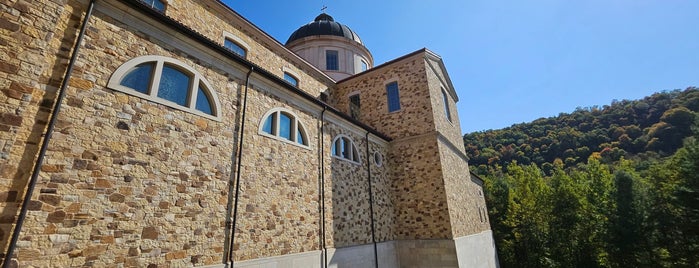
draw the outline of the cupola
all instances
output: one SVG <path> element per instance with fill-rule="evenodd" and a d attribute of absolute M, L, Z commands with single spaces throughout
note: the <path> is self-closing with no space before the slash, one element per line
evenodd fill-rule
<path fill-rule="evenodd" d="M 373 67 L 373 57 L 369 51 L 362 42 L 358 34 L 353 31 L 347 26 L 338 22 L 331 16 L 325 13 L 321 13 L 311 22 L 302 26 L 292 33 L 285 44 L 286 47 L 318 68 L 337 81 L 361 72 Z"/>

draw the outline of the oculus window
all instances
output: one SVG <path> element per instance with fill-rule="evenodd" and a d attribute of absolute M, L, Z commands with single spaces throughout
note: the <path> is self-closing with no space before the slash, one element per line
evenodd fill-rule
<path fill-rule="evenodd" d="M 165 8 L 166 6 L 164 2 L 160 0 L 140 0 L 141 2 L 150 7 L 162 13 L 166 12 L 165 11 Z"/>
<path fill-rule="evenodd" d="M 374 153 L 374 163 L 377 165 L 375 166 L 381 167 L 383 163 L 383 158 L 382 154 L 377 151 L 377 152 Z"/>
<path fill-rule="evenodd" d="M 298 79 L 293 75 L 287 72 L 284 72 L 284 79 L 292 85 L 296 87 L 298 87 Z"/>
<path fill-rule="evenodd" d="M 326 50 L 326 70 L 339 70 L 338 51 L 334 50 Z"/>
<path fill-rule="evenodd" d="M 246 57 L 247 51 L 243 46 L 229 38 L 225 38 L 224 43 L 224 47 L 230 50 L 244 58 Z"/>
<path fill-rule="evenodd" d="M 305 128 L 298 119 L 296 115 L 290 111 L 282 108 L 276 108 L 267 112 L 263 118 L 263 120 L 260 125 L 259 133 L 262 135 L 301 146 L 308 147 L 308 140 Z"/>
<path fill-rule="evenodd" d="M 333 157 L 342 159 L 347 160 L 354 163 L 360 163 L 360 158 L 358 150 L 355 144 L 349 136 L 343 135 L 338 135 L 334 140 L 332 146 L 331 152 Z"/>
<path fill-rule="evenodd" d="M 210 85 L 202 75 L 190 66 L 175 59 L 161 56 L 141 56 L 128 61 L 120 66 L 112 75 L 106 87 L 174 108 L 220 121 L 220 104 L 217 96 Z"/>
<path fill-rule="evenodd" d="M 446 118 L 451 122 L 452 122 L 452 120 L 450 112 L 449 101 L 448 96 L 445 90 L 443 89 L 441 90 L 442 94 Z"/>
<path fill-rule="evenodd" d="M 386 85 L 388 109 L 389 112 L 393 112 L 401 109 L 400 103 L 399 92 L 398 83 L 396 82 L 392 82 Z"/>

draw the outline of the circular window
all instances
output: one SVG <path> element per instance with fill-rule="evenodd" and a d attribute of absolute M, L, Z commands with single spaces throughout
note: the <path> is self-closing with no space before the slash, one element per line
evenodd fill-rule
<path fill-rule="evenodd" d="M 380 152 L 375 152 L 374 155 L 374 161 L 377 166 L 382 166 L 383 161 L 383 157 Z"/>

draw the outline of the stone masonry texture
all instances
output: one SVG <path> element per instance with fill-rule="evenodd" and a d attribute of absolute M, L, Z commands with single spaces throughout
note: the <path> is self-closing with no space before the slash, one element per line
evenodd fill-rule
<path fill-rule="evenodd" d="M 336 83 L 217 0 L 169 0 L 162 19 L 134 0 L 98 0 L 87 27 L 46 152 L 13 256 L 5 256 L 38 155 L 89 1 L 85 0 L 6 0 L 0 4 L 0 116 L 0 259 L 12 258 L 19 267 L 184 267 L 222 264 L 230 247 L 237 262 L 336 248 L 346 248 L 379 242 L 408 241 L 394 253 L 406 262 L 423 255 L 409 256 L 410 245 L 423 249 L 420 254 L 445 253 L 437 264 L 455 268 L 455 251 L 452 239 L 491 229 L 481 212 L 486 206 L 478 180 L 471 179 L 463 151 L 454 97 L 448 97 L 453 121 L 446 120 L 441 90 L 449 87 L 438 57 L 425 49 Z M 165 105 L 108 87 L 116 70 L 126 62 L 139 56 L 161 56 L 176 60 L 196 70 L 209 84 L 221 107 L 218 118 L 207 118 L 172 105 Z M 307 145 L 301 145 L 262 133 L 263 117 L 276 108 L 288 113 L 303 127 Z M 246 83 L 247 64 L 220 50 L 225 32 L 243 40 L 249 48 L 246 60 L 258 68 Z M 331 155 L 334 139 L 340 135 L 351 139 L 360 157 L 357 163 Z M 394 81 L 399 83 L 401 110 L 388 113 L 385 84 Z M 359 92 L 361 99 L 360 118 L 349 120 L 348 95 Z M 299 87 L 294 89 L 280 80 L 285 69 L 299 74 Z M 327 105 L 307 99 L 323 92 L 330 93 Z M 237 206 L 235 231 L 230 229 L 234 202 Z M 232 233 L 236 243 L 227 245 Z M 423 266 L 434 259 L 423 258 Z M 234 187 L 239 174 L 240 187 Z M 170 25 L 169 18 L 181 25 Z"/>

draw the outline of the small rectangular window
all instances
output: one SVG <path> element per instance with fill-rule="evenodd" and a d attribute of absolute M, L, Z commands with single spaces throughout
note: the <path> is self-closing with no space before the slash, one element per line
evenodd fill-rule
<path fill-rule="evenodd" d="M 360 95 L 356 94 L 349 97 L 349 103 L 350 113 L 351 117 L 355 119 L 359 119 L 360 113 Z"/>
<path fill-rule="evenodd" d="M 338 53 L 338 51 L 334 50 L 327 50 L 326 53 L 326 70 L 339 70 Z"/>
<path fill-rule="evenodd" d="M 361 60 L 361 71 L 366 71 L 368 68 L 368 64 L 363 60 Z"/>
<path fill-rule="evenodd" d="M 448 96 L 444 89 L 441 90 L 442 93 L 444 105 L 445 113 L 447 118 L 451 123 L 452 119 L 450 113 L 450 109 Z"/>
<path fill-rule="evenodd" d="M 388 111 L 391 112 L 395 111 L 400 110 L 399 88 L 397 82 L 393 82 L 386 85 L 387 94 L 388 106 Z"/>
<path fill-rule="evenodd" d="M 166 12 L 165 11 L 165 4 L 163 1 L 159 0 L 139 0 L 148 6 L 162 13 Z"/>
<path fill-rule="evenodd" d="M 244 58 L 246 57 L 246 50 L 241 46 L 235 42 L 227 38 L 226 38 L 224 42 L 224 47 L 225 47 L 230 50 Z"/>
<path fill-rule="evenodd" d="M 292 75 L 286 72 L 284 74 L 284 79 L 291 84 L 297 87 L 298 87 L 298 79 Z"/>

